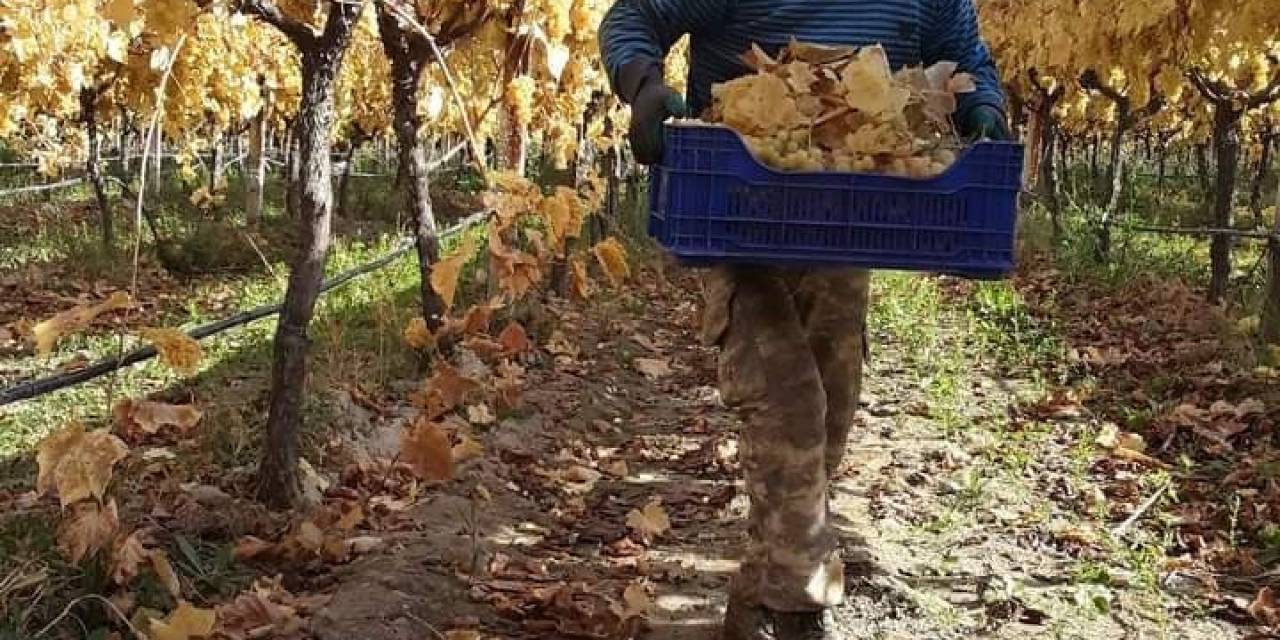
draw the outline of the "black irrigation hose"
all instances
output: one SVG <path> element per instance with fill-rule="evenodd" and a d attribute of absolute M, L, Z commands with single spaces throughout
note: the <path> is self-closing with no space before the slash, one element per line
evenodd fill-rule
<path fill-rule="evenodd" d="M 157 353 L 155 347 L 149 345 L 130 352 L 118 358 L 104 359 L 79 370 L 24 382 L 0 392 L 0 406 L 39 396 L 100 377 L 114 371 L 155 357 Z M 254 321 L 277 314 L 283 308 L 283 302 L 255 307 L 209 324 L 198 327 L 187 333 L 191 338 L 199 340 Z M 414 250 L 414 243 L 406 240 L 396 249 L 380 258 L 342 273 L 325 282 L 320 289 L 321 295 L 341 286 L 362 275 L 382 269 Z M 454 235 L 487 218 L 487 212 L 481 212 L 467 217 L 439 234 L 444 238 Z"/>

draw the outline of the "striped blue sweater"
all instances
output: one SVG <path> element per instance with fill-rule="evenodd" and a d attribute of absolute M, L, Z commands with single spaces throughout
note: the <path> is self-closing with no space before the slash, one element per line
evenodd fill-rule
<path fill-rule="evenodd" d="M 771 54 L 794 38 L 806 42 L 863 46 L 878 43 L 883 45 L 894 68 L 946 60 L 957 62 L 960 70 L 974 74 L 979 91 L 960 96 L 958 114 L 983 103 L 1004 110 L 1004 99 L 994 61 L 980 35 L 973 0 L 617 0 L 602 22 L 599 36 L 604 63 L 616 89 L 619 68 L 634 60 L 662 61 L 675 42 L 685 34 L 692 34 L 688 98 L 691 111 L 698 114 L 711 103 L 711 86 L 750 72 L 737 58 L 755 42 Z"/>

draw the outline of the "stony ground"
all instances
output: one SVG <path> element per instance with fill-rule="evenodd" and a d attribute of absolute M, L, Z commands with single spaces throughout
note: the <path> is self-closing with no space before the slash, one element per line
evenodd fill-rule
<path fill-rule="evenodd" d="M 484 435 L 485 455 L 461 468 L 456 480 L 413 510 L 410 525 L 384 551 L 337 570 L 332 603 L 311 622 L 320 639 L 594 638 L 618 634 L 610 608 L 624 606 L 626 586 L 643 585 L 644 621 L 636 618 L 621 632 L 658 640 L 714 638 L 726 586 L 745 533 L 741 525 L 746 506 L 736 464 L 736 418 L 722 407 L 714 387 L 714 352 L 696 345 L 697 306 L 691 274 L 672 273 L 604 304 L 553 307 L 560 330 L 544 343 L 550 353 L 531 365 L 523 412 L 493 425 Z M 971 290 L 948 291 L 931 280 L 895 276 L 880 280 L 864 403 L 842 473 L 831 487 L 832 508 L 847 550 L 849 600 L 836 613 L 843 638 L 1254 638 L 1231 599 L 1209 598 L 1194 573 L 1181 571 L 1159 553 L 1161 491 L 1137 467 L 1129 471 L 1140 491 L 1117 508 L 1103 508 L 1102 467 L 1113 477 L 1107 454 L 1094 444 L 1095 430 L 1077 411 L 1026 412 L 1052 388 L 1034 370 L 1002 363 L 1001 346 L 974 334 Z M 648 541 L 628 527 L 628 515 L 656 500 L 670 519 L 671 529 Z M 371 453 L 393 453 L 399 425 L 391 425 L 361 440 Z"/>

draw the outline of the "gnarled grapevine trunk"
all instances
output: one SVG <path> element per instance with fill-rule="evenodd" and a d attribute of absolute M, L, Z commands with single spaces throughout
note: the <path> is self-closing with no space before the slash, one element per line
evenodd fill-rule
<path fill-rule="evenodd" d="M 1262 147 L 1255 175 L 1250 189 L 1249 208 L 1255 219 L 1259 219 L 1262 213 L 1263 193 L 1263 186 L 1272 166 L 1273 150 L 1274 144 L 1278 134 L 1271 129 L 1266 129 L 1259 136 Z"/>
<path fill-rule="evenodd" d="M 1217 167 L 1212 213 L 1213 226 L 1220 229 L 1230 229 L 1233 223 L 1232 204 L 1236 182 L 1237 165 L 1240 148 L 1239 131 L 1242 112 L 1229 104 L 1216 104 L 1215 109 L 1213 143 Z M 1209 291 L 1210 302 L 1221 302 L 1227 291 L 1231 267 L 1232 237 L 1217 233 L 1213 237 L 1210 251 L 1211 263 L 1211 277 Z"/>
<path fill-rule="evenodd" d="M 251 226 L 256 226 L 261 222 L 264 202 L 264 187 L 266 179 L 267 165 L 266 142 L 266 128 L 267 120 L 264 108 L 255 118 L 250 127 L 249 134 L 249 147 L 246 162 L 246 221 Z"/>
<path fill-rule="evenodd" d="M 210 190 L 214 192 L 221 192 L 225 186 L 225 168 L 226 144 L 225 137 L 220 130 L 214 134 L 209 170 L 210 172 Z"/>
<path fill-rule="evenodd" d="M 361 133 L 357 132 L 351 138 L 344 162 L 338 188 L 336 208 L 339 216 L 344 218 L 348 216 L 347 203 L 347 194 L 356 154 L 359 148 L 366 138 Z"/>
<path fill-rule="evenodd" d="M 87 142 L 86 173 L 93 189 L 99 206 L 101 237 L 104 249 L 108 252 L 113 251 L 115 243 L 114 221 L 100 166 L 101 145 L 96 112 L 99 90 L 93 87 L 86 87 L 80 90 L 79 98 L 81 113 L 81 119 L 86 128 Z"/>
<path fill-rule="evenodd" d="M 300 137 L 297 129 L 298 125 L 296 120 L 290 126 L 290 134 L 287 139 L 286 160 L 286 171 L 287 179 L 285 199 L 286 212 L 290 218 L 297 217 L 299 212 L 300 191 L 299 187 L 302 175 L 302 161 L 300 155 Z"/>
<path fill-rule="evenodd" d="M 273 507 L 297 506 L 303 498 L 298 478 L 298 434 L 304 418 L 305 393 L 308 373 L 309 327 L 322 283 L 330 241 L 333 195 L 330 134 L 335 120 L 334 92 L 336 79 L 364 4 L 362 0 L 330 3 L 324 33 L 316 35 L 311 29 L 282 14 L 272 3 L 247 3 L 242 7 L 271 23 L 287 35 L 301 51 L 302 95 L 294 135 L 297 140 L 300 177 L 298 184 L 298 252 L 294 257 L 283 306 L 275 334 L 269 410 L 264 451 L 258 474 L 258 498 Z"/>
<path fill-rule="evenodd" d="M 1274 202 L 1277 214 L 1273 223 L 1273 236 L 1269 241 L 1269 271 L 1263 310 L 1261 318 L 1260 329 L 1261 337 L 1266 344 L 1280 344 L 1280 184 L 1277 184 Z"/>
<path fill-rule="evenodd" d="M 445 308 L 443 301 L 431 285 L 431 272 L 439 257 L 440 247 L 430 194 L 430 185 L 425 143 L 419 132 L 422 124 L 417 107 L 421 75 L 430 58 L 430 50 L 415 45 L 414 38 L 399 21 L 392 8 L 380 3 L 378 7 L 379 30 L 384 50 L 390 61 L 394 112 L 393 124 L 397 138 L 398 174 L 405 201 L 413 216 L 415 240 L 420 272 L 420 300 L 422 316 L 428 328 L 435 332 L 442 324 Z"/>

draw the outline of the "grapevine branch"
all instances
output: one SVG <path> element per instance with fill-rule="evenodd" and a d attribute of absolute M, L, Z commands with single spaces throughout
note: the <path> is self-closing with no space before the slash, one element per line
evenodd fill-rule
<path fill-rule="evenodd" d="M 439 64 L 451 95 L 458 109 L 470 142 L 473 159 L 477 165 L 482 176 L 487 176 L 487 171 L 483 160 L 484 156 L 479 146 L 478 138 L 467 109 L 449 66 L 436 40 L 430 33 L 414 16 L 409 14 L 396 3 L 388 0 L 381 0 L 384 6 L 404 24 L 408 26 L 421 38 L 425 40 Z"/>
<path fill-rule="evenodd" d="M 308 25 L 285 14 L 273 0 L 242 0 L 239 8 L 242 13 L 254 15 L 273 26 L 292 41 L 299 49 L 309 50 L 317 44 L 318 38 L 314 30 Z"/>

